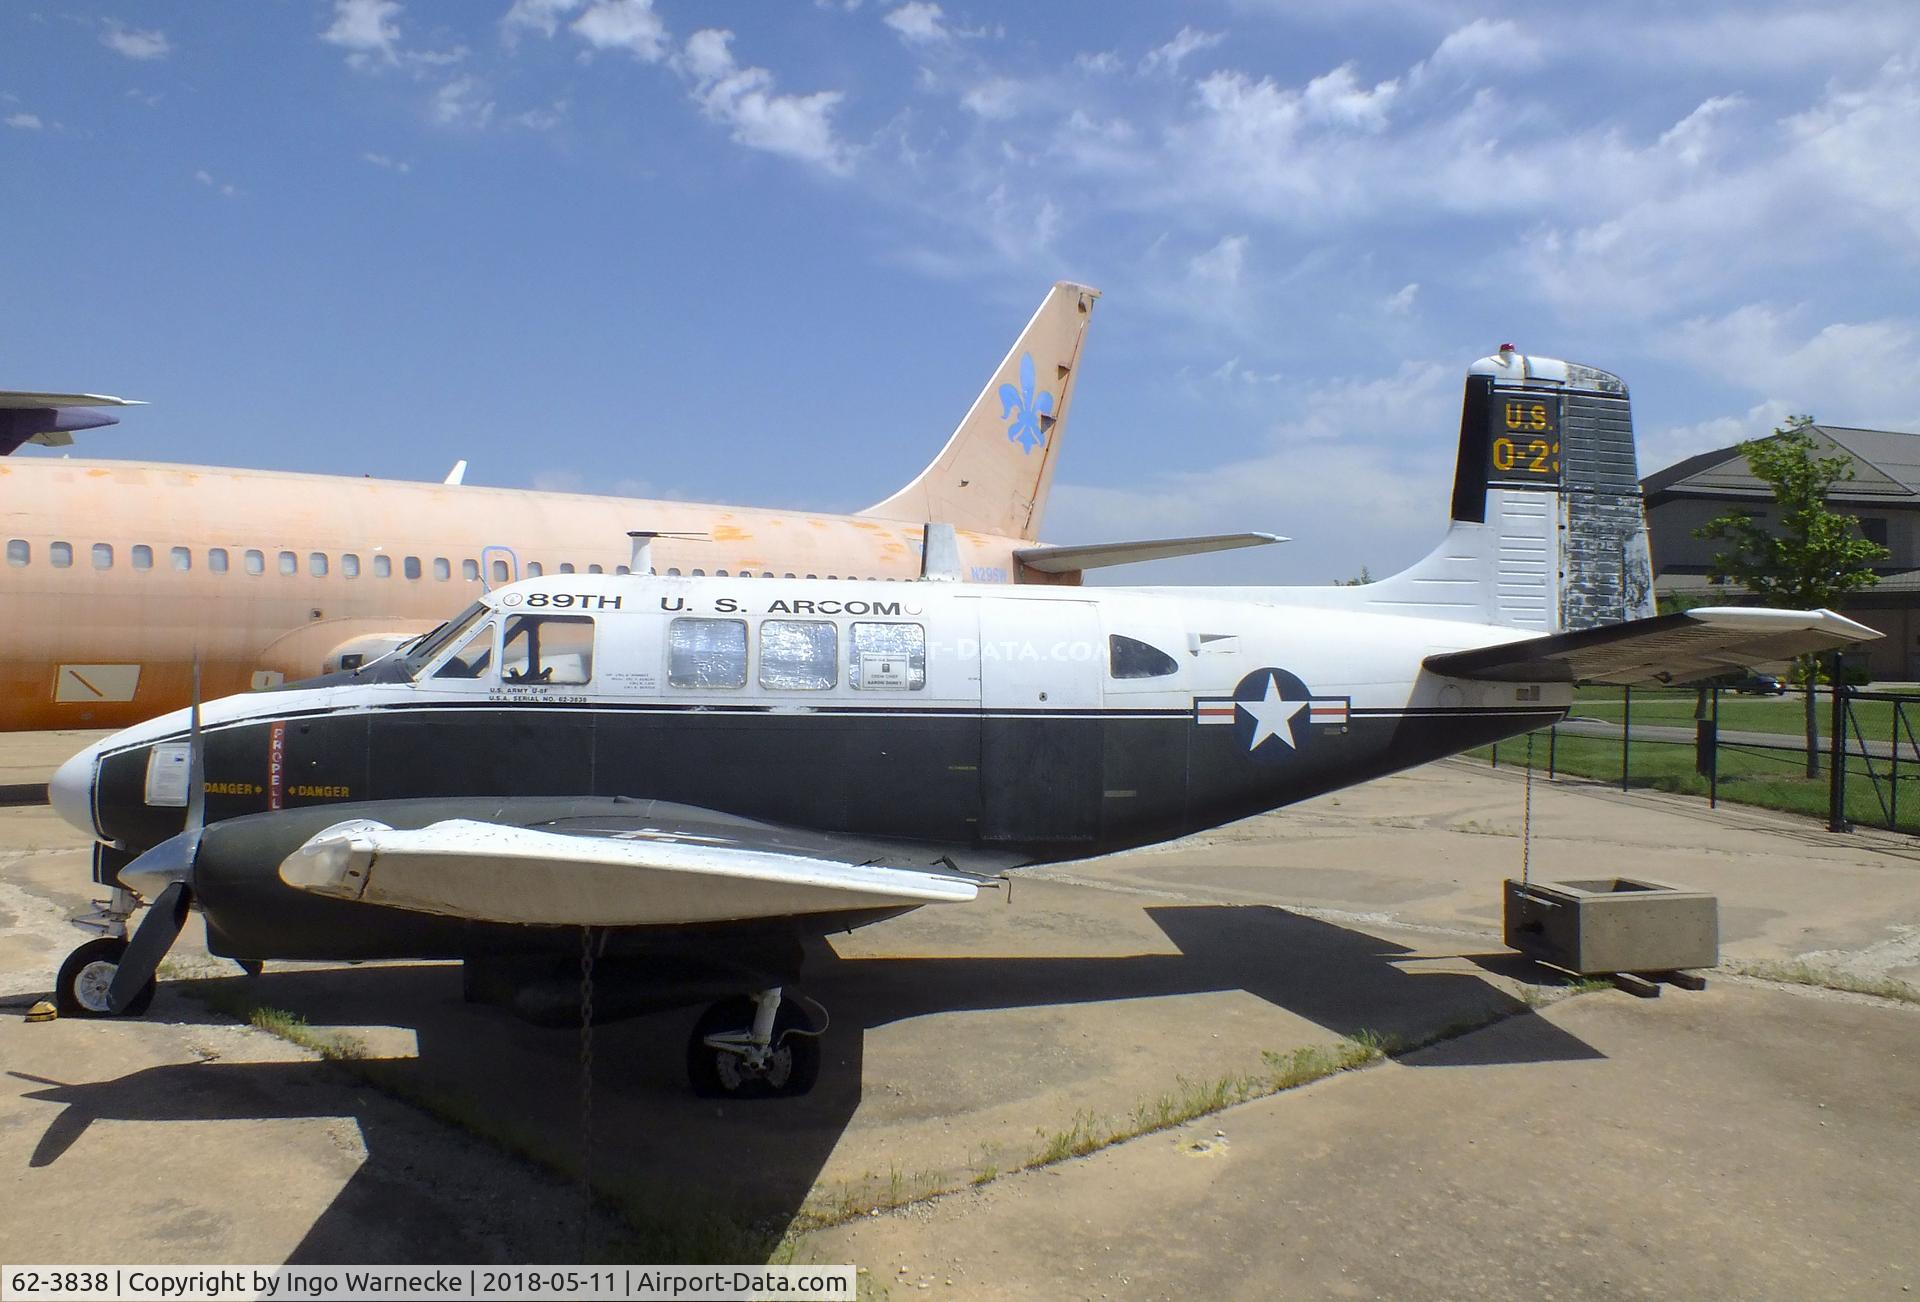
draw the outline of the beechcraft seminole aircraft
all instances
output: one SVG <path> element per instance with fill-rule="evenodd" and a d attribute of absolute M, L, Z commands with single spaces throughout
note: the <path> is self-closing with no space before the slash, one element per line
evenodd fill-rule
<path fill-rule="evenodd" d="M 442 484 L 135 462 L 24 458 L 0 459 L 0 600 L 10 617 L 0 624 L 0 730 L 123 725 L 185 704 L 196 660 L 208 692 L 221 695 L 360 662 L 426 632 L 474 594 L 525 576 L 622 570 L 628 530 L 656 531 L 660 565 L 669 575 L 900 579 L 918 575 L 921 521 L 938 520 L 958 526 L 965 575 L 980 581 L 1070 581 L 1081 568 L 1270 541 L 1265 534 L 1077 548 L 1041 548 L 1035 541 L 1057 461 L 1095 291 L 1065 282 L 1054 286 L 942 451 L 922 473 L 891 498 L 850 516 L 460 486 L 460 467 Z M 0 454 L 25 441 L 71 443 L 70 431 L 113 420 L 75 407 L 121 404 L 100 396 L 22 394 L 16 411 L 0 410 Z"/>
<path fill-rule="evenodd" d="M 1566 713 L 1574 681 L 1678 681 L 1879 635 L 1828 611 L 1709 609 L 1655 618 L 1626 389 L 1603 371 L 1505 352 L 1470 370 L 1448 535 L 1431 555 L 1400 575 L 1363 587 L 1177 590 L 989 586 L 949 581 L 964 567 L 950 529 L 928 526 L 922 583 L 798 582 L 662 576 L 638 553 L 630 575 L 548 575 L 491 591 L 430 638 L 365 668 L 175 713 L 100 742 L 58 770 L 50 794 L 60 815 L 99 839 L 94 877 L 112 891 L 58 976 L 57 999 L 70 1014 L 138 1013 L 190 906 L 204 910 L 209 949 L 238 960 L 462 958 L 475 968 L 527 953 L 577 953 L 588 931 L 692 1003 L 722 974 L 740 994 L 708 1009 L 688 1043 L 689 1074 L 700 1091 L 800 1093 L 819 1065 L 819 1005 L 793 995 L 803 941 L 929 904 L 973 900 L 984 873 L 1158 842 L 1540 727 Z M 129 944 L 125 924 L 143 898 L 153 904 Z"/>

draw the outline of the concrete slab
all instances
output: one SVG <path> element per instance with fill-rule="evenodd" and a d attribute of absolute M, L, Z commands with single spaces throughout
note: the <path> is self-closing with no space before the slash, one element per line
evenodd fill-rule
<path fill-rule="evenodd" d="M 683 1087 L 683 1041 L 697 1010 L 658 1014 L 596 1031 L 593 1103 L 596 1186 L 646 1225 L 670 1228 L 663 1252 L 744 1254 L 772 1244 L 795 1217 L 826 1216 L 1016 1167 L 1080 1117 L 1120 1118 L 1163 1092 L 1257 1069 L 1262 1057 L 1366 1030 L 1411 1039 L 1524 1008 L 1541 977 L 1505 959 L 1498 941 L 1499 880 L 1518 871 L 1521 787 L 1510 773 L 1439 765 L 1169 847 L 1022 875 L 1011 892 L 963 908 L 922 911 L 835 941 L 806 980 L 833 1015 L 821 1085 L 804 1101 L 722 1106 L 694 1101 Z M 219 976 L 198 988 L 218 1005 L 256 1001 L 356 1037 L 380 1063 L 357 1070 L 416 1111 L 167 989 L 143 1022 L 45 1027 L 6 1022 L 0 1053 L 35 1045 L 33 1075 L 92 1089 L 119 1123 L 100 1129 L 156 1179 L 187 1185 L 230 1211 L 231 1232 L 201 1259 L 451 1259 L 477 1251 L 466 1237 L 415 1248 L 355 1218 L 377 1219 L 383 1172 L 447 1168 L 476 1183 L 535 1179 L 510 1153 L 571 1173 L 580 1153 L 579 1038 L 464 1004 L 452 965 L 275 966 L 259 980 Z M 1906 930 L 1920 923 L 1920 863 L 1895 841 L 1829 837 L 1804 823 L 1737 809 L 1710 816 L 1675 798 L 1542 784 L 1535 789 L 1534 868 L 1543 875 L 1591 875 L 1609 863 L 1722 893 L 1728 954 L 1775 958 L 1822 947 L 1898 973 Z M 0 1003 L 23 1004 L 79 938 L 62 920 L 90 898 L 83 841 L 41 809 L 0 810 Z M 7 1077 L 20 1092 L 0 1103 L 0 1124 L 25 1136 L 0 1154 L 0 1171 L 29 1171 L 34 1204 L 74 1226 L 92 1225 L 105 1171 L 67 1153 L 34 1167 L 65 1097 Z M 222 1197 L 219 1169 L 282 1162 L 310 1192 L 252 1230 L 247 1184 Z M 392 1120 L 365 1123 L 371 1107 L 398 1108 L 433 1135 L 447 1117 L 489 1141 L 470 1150 L 411 1149 Z M 314 1091 L 332 1091 L 324 1116 L 353 1119 L 366 1152 L 351 1173 L 321 1152 Z M 1552 1022 L 1531 1019 L 1533 1034 L 1511 1052 L 1574 1065 L 1601 1052 Z M 196 1111 L 124 1100 L 207 1079 L 232 1081 Z M 221 1051 L 229 1073 L 195 1076 L 194 1046 L 217 1033 L 259 1048 Z M 104 1225 L 68 1245 L 74 1261 L 121 1255 L 117 1230 Z M 534 1260 L 569 1256 L 548 1229 L 498 1240 Z M 24 1255 L 16 1231 L 0 1226 L 0 1259 Z M 191 925 L 175 954 L 191 966 L 200 933 Z"/>
<path fill-rule="evenodd" d="M 806 1245 L 823 1259 L 859 1261 L 896 1296 L 991 1296 L 1013 1298 L 1355 1297 L 1616 1298 L 1629 1296 L 1767 1298 L 1901 1296 L 1920 1282 L 1920 1207 L 1910 1195 L 1920 1153 L 1920 1009 L 1721 982 L 1705 993 L 1645 1003 L 1616 993 L 1580 997 L 1389 1064 L 1323 1082 L 1077 1160 L 811 1236 Z M 1554 1046 L 1569 1039 L 1592 1046 L 1595 1056 L 1568 1060 Z"/>

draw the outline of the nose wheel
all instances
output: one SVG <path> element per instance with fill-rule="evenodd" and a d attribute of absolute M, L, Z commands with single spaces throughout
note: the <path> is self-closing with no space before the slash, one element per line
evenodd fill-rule
<path fill-rule="evenodd" d="M 821 1063 L 820 1037 L 826 1029 L 825 1011 L 815 1001 L 784 995 L 780 987 L 775 987 L 754 994 L 722 1000 L 709 1008 L 697 1022 L 689 1038 L 687 1053 L 688 1072 L 693 1091 L 701 1097 L 720 1098 L 793 1097 L 809 1092 L 818 1079 Z"/>
<path fill-rule="evenodd" d="M 128 945 L 126 938 L 102 937 L 87 942 L 73 951 L 62 964 L 57 977 L 55 1001 L 60 1017 L 99 1018 L 112 1016 L 108 1003 L 108 992 Z M 140 1016 L 146 1011 L 154 996 L 156 983 L 150 979 L 124 1010 L 122 1016 Z"/>

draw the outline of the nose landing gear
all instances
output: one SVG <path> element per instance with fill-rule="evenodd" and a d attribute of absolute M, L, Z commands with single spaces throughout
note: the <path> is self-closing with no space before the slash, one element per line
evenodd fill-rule
<path fill-rule="evenodd" d="M 87 942 L 75 949 L 61 965 L 56 982 L 55 1001 L 60 1017 L 81 1018 L 100 1018 L 113 1016 L 108 1004 L 108 992 L 129 942 L 123 937 L 103 936 Z M 141 1016 L 154 998 L 155 982 L 150 980 L 125 1008 L 121 1016 Z"/>
<path fill-rule="evenodd" d="M 688 1075 L 696 1095 L 714 1098 L 794 1097 L 809 1092 L 818 1079 L 821 1063 L 820 1037 L 827 1027 L 826 1011 L 813 1001 L 800 996 L 786 996 L 778 986 L 717 1002 L 704 1013 L 690 1034 L 687 1051 Z"/>

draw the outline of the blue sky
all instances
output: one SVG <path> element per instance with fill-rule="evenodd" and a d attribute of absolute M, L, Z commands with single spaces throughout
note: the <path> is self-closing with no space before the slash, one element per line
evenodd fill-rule
<path fill-rule="evenodd" d="M 1321 582 L 1411 562 L 1443 527 L 1463 368 L 1503 342 L 1616 370 L 1633 386 L 1644 471 L 1808 411 L 1829 423 L 1920 429 L 1920 5 L 1888 2 L 1488 6 L 1444 0 L 1003 5 L 842 0 L 776 5 L 630 0 L 292 0 L 154 5 L 16 2 L 0 13 L 0 386 L 104 390 L 151 401 L 116 429 L 82 436 L 84 454 L 431 479 L 465 456 L 471 481 L 839 510 L 885 497 L 935 452 L 1052 280 L 1077 279 L 1101 288 L 1046 533 L 1056 541 L 1264 527 L 1296 539 L 1259 555 L 1141 568 L 1137 578 Z"/>

